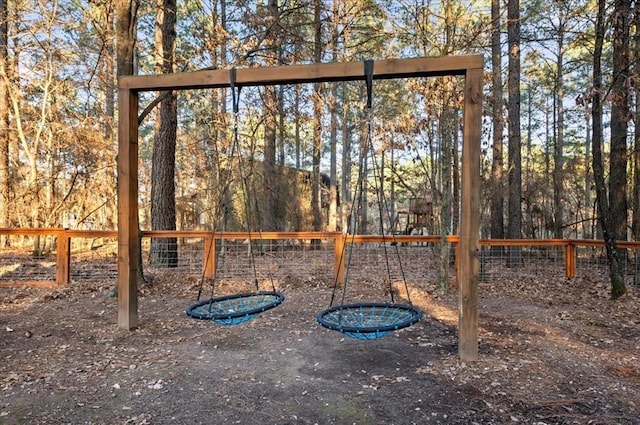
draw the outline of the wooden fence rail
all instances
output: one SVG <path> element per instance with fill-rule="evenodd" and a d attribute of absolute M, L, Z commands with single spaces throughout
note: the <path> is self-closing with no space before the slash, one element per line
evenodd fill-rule
<path fill-rule="evenodd" d="M 221 232 L 213 233 L 209 231 L 141 231 L 141 239 L 164 238 L 200 239 L 203 243 L 203 267 L 200 272 L 206 277 L 213 277 L 216 272 L 216 244 L 223 240 L 238 240 L 293 241 L 300 243 L 315 241 L 327 242 L 333 245 L 333 276 L 340 281 L 344 281 L 345 269 L 342 252 L 345 243 L 365 244 L 382 244 L 421 245 L 442 243 L 444 239 L 439 236 L 405 235 L 346 235 L 340 232 Z M 8 237 L 53 238 L 50 258 L 55 258 L 55 280 L 7 280 L 0 277 L 0 286 L 25 285 L 66 285 L 72 282 L 72 240 L 87 240 L 99 238 L 117 240 L 117 231 L 87 230 L 74 230 L 58 228 L 0 228 L 0 240 L 4 240 Z M 577 260 L 579 249 L 598 249 L 603 253 L 604 241 L 596 240 L 562 239 L 481 239 L 479 243 L 481 268 L 488 257 L 483 253 L 496 249 L 507 252 L 511 247 L 520 247 L 530 249 L 556 249 L 561 251 L 565 278 L 575 278 L 580 266 Z M 640 242 L 619 241 L 619 248 L 629 250 L 634 253 L 633 259 L 640 257 Z M 459 246 L 459 236 L 446 236 L 444 242 L 451 244 L 455 253 Z M 11 250 L 11 246 L 0 248 L 0 257 L 9 257 Z M 456 274 L 458 269 L 457 259 L 459 255 L 454 255 Z M 635 270 L 640 271 L 640 265 Z"/>

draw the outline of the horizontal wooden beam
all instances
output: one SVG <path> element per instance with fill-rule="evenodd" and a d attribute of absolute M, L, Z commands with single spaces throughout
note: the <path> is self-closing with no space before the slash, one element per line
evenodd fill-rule
<path fill-rule="evenodd" d="M 243 232 L 201 231 L 186 231 L 164 230 L 145 230 L 141 232 L 141 237 L 164 238 L 202 238 L 227 239 L 240 239 L 267 240 L 290 239 L 324 239 L 331 240 L 342 236 L 343 232 L 315 231 L 283 232 L 261 231 Z"/>
<path fill-rule="evenodd" d="M 363 80 L 365 79 L 364 61 L 353 62 L 310 64 L 284 66 L 236 69 L 235 84 L 239 86 L 253 86 Z M 464 75 L 468 69 L 483 68 L 483 55 L 463 55 L 459 56 L 429 57 L 402 59 L 387 59 L 373 61 L 373 79 L 386 79 L 451 75 Z M 227 69 L 216 69 L 170 74 L 154 75 L 124 76 L 119 79 L 119 88 L 140 91 L 202 89 L 230 87 L 231 83 L 231 71 Z"/>
<path fill-rule="evenodd" d="M 31 236 L 38 235 L 43 236 L 47 235 L 62 236 L 72 238 L 117 238 L 117 230 L 83 230 L 59 228 L 0 228 L 0 235 L 19 236 L 17 235 Z M 480 239 L 479 244 L 483 246 L 548 246 L 565 246 L 571 244 L 579 248 L 590 247 L 605 247 L 604 240 L 586 239 Z M 145 238 L 152 237 L 205 238 L 213 235 L 217 238 L 236 239 L 248 239 L 250 235 L 246 232 L 216 232 L 201 230 L 177 231 L 162 231 L 142 230 L 140 236 Z M 341 232 L 321 232 L 310 231 L 306 232 L 251 232 L 251 237 L 256 240 L 263 239 L 335 239 L 339 237 L 351 241 L 353 235 L 346 235 Z M 355 243 L 386 242 L 415 242 L 419 241 L 428 242 L 441 242 L 441 237 L 436 235 L 355 235 Z M 621 248 L 640 250 L 640 242 L 617 240 L 616 245 Z M 444 239 L 449 243 L 459 243 L 459 235 L 449 235 Z"/>
<path fill-rule="evenodd" d="M 6 287 L 10 288 L 15 287 L 55 287 L 60 285 L 55 281 L 12 281 L 10 282 L 0 282 L 0 287 Z"/>

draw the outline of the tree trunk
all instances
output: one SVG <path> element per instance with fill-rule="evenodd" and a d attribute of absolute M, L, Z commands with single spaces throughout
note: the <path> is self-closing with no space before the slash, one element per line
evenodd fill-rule
<path fill-rule="evenodd" d="M 453 109 L 452 112 L 451 122 L 450 124 L 452 128 L 452 208 L 452 217 L 451 234 L 460 234 L 459 224 L 460 226 L 461 190 L 461 172 L 460 167 L 461 159 L 459 150 L 458 135 L 461 134 L 458 124 L 462 122 L 458 109 Z"/>
<path fill-rule="evenodd" d="M 161 102 L 156 125 L 152 158 L 151 189 L 151 220 L 152 230 L 176 230 L 175 189 L 175 159 L 177 124 L 177 96 L 172 92 L 167 94 Z M 156 43 L 156 73 L 172 73 L 174 69 L 176 26 L 176 0 L 159 0 L 157 8 Z M 168 267 L 177 267 L 178 263 L 177 238 L 154 238 L 151 245 L 150 262 L 159 266 Z"/>
<path fill-rule="evenodd" d="M 231 144 L 227 129 L 221 126 L 212 130 L 213 137 L 210 143 L 213 154 L 210 159 L 211 179 L 211 187 L 214 193 L 213 198 L 216 212 L 211 219 L 211 229 L 225 231 L 227 227 L 227 221 L 232 209 L 232 195 L 228 189 L 232 175 L 233 167 L 231 163 L 227 163 L 225 168 L 222 162 L 220 152 L 222 148 L 229 153 Z M 228 110 L 227 103 L 227 88 L 220 90 L 216 90 L 212 92 L 213 105 L 212 112 L 220 116 L 219 122 L 225 122 Z M 212 66 L 228 67 L 227 58 L 228 48 L 227 37 L 222 37 L 219 46 L 212 45 L 213 55 L 213 61 Z M 226 1 L 219 2 L 220 9 L 219 16 L 221 28 L 226 35 L 228 31 Z M 216 22 L 212 21 L 212 29 L 216 29 Z M 225 241 L 221 240 L 221 249 L 224 249 Z"/>
<path fill-rule="evenodd" d="M 277 94 L 275 86 L 268 86 L 264 88 L 265 108 L 265 113 L 264 124 L 265 128 L 264 145 L 264 166 L 263 189 L 264 205 L 262 209 L 262 221 L 260 224 L 263 231 L 273 231 L 277 230 L 277 209 L 278 205 L 276 197 L 277 187 L 276 158 L 276 126 Z"/>
<path fill-rule="evenodd" d="M 491 191 L 490 226 L 490 234 L 492 238 L 500 239 L 504 237 L 504 181 L 503 158 L 503 134 L 504 130 L 502 73 L 502 67 L 500 11 L 500 0 L 492 0 L 492 117 L 493 127 L 492 140 Z M 492 249 L 500 250 L 500 246 Z"/>
<path fill-rule="evenodd" d="M 438 278 L 441 289 L 447 288 L 449 280 L 450 246 L 446 241 L 446 237 L 453 233 L 452 224 L 452 212 L 453 208 L 452 203 L 452 188 L 453 146 L 454 141 L 453 132 L 453 123 L 454 119 L 450 104 L 452 84 L 451 77 L 443 77 L 443 82 L 441 100 L 442 110 L 438 119 L 439 137 L 441 144 L 440 161 L 441 177 L 440 186 L 442 195 L 440 205 L 440 227 L 439 232 L 441 239 L 439 254 L 438 269 Z M 420 222 L 415 225 L 420 227 Z"/>
<path fill-rule="evenodd" d="M 331 88 L 330 127 L 330 159 L 329 192 L 328 231 L 335 231 L 337 227 L 337 202 L 338 198 L 337 183 L 337 149 L 338 117 L 337 103 L 338 99 L 338 84 L 334 83 Z M 332 59 L 335 63 L 339 61 L 338 53 L 339 25 L 337 17 L 339 13 L 338 6 L 338 2 L 334 2 L 334 11 L 333 15 L 334 19 L 332 27 Z"/>
<path fill-rule="evenodd" d="M 368 165 L 369 149 L 369 144 L 372 141 L 369 139 L 370 133 L 368 126 L 371 123 L 367 122 L 361 126 L 360 147 L 360 152 L 359 163 L 361 172 L 359 173 L 356 194 L 357 199 L 353 199 L 356 204 L 355 212 L 357 223 L 355 234 L 368 234 L 368 181 L 367 177 L 369 173 Z"/>
<path fill-rule="evenodd" d="M 139 5 L 139 0 L 116 0 L 115 8 L 116 12 L 116 20 L 115 24 L 116 32 L 116 71 L 117 77 L 134 74 L 134 49 L 136 37 L 136 22 L 137 12 Z M 139 236 L 137 250 L 138 254 L 137 265 L 137 281 L 139 284 L 145 281 L 144 277 L 141 246 L 141 237 Z M 117 294 L 117 286 L 111 295 Z M 141 234 L 139 227 L 137 233 Z"/>
<path fill-rule="evenodd" d="M 301 167 L 302 142 L 301 131 L 302 124 L 301 123 L 302 118 L 301 109 L 301 86 L 296 84 L 294 100 L 295 122 L 294 134 L 295 146 L 295 169 L 300 171 Z M 303 217 L 300 208 L 296 208 L 293 220 L 293 229 L 290 230 L 298 231 L 302 230 L 303 224 Z M 297 203 L 300 197 L 300 185 L 295 185 L 293 189 L 293 195 Z"/>
<path fill-rule="evenodd" d="M 613 15 L 613 83 L 611 93 L 612 98 L 611 117 L 611 146 L 609 176 L 609 216 L 611 220 L 611 226 L 612 237 L 617 240 L 627 240 L 627 144 L 629 104 L 628 78 L 629 70 L 629 16 L 631 12 L 631 0 L 616 0 Z M 623 279 L 612 280 L 611 295 L 613 299 L 617 298 L 626 292 L 625 284 Z M 623 250 L 618 250 L 618 257 L 621 262 L 627 251 Z"/>
<path fill-rule="evenodd" d="M 585 113 L 585 127 L 586 131 L 585 144 L 585 171 L 584 194 L 585 219 L 583 223 L 583 233 L 582 237 L 586 239 L 594 238 L 593 223 L 594 216 L 590 212 L 593 206 L 591 193 L 592 187 L 592 172 L 591 167 L 592 163 L 591 156 L 591 144 L 592 146 L 591 133 L 592 126 L 591 119 L 591 114 L 588 102 L 584 101 Z"/>
<path fill-rule="evenodd" d="M 134 52 L 136 28 L 136 17 L 139 4 L 139 0 L 116 0 L 116 48 L 117 76 L 134 75 Z"/>
<path fill-rule="evenodd" d="M 337 227 L 337 213 L 338 201 L 337 178 L 337 132 L 338 128 L 337 111 L 336 105 L 337 101 L 337 84 L 334 84 L 332 90 L 332 102 L 330 124 L 330 158 L 329 193 L 328 231 L 335 231 Z"/>
<path fill-rule="evenodd" d="M 8 26 L 7 21 L 8 15 L 7 4 L 7 0 L 0 0 L 0 227 L 10 227 L 10 218 L 9 211 L 11 187 L 9 168 L 10 150 L 9 152 L 10 139 L 9 116 L 10 106 L 8 96 L 8 85 L 9 79 L 7 74 L 8 48 Z M 9 241 L 8 236 L 2 235 L 0 238 L 0 247 L 5 246 Z"/>
<path fill-rule="evenodd" d="M 277 110 L 278 124 L 277 143 L 278 147 L 277 156 L 277 162 L 278 166 L 283 167 L 285 166 L 286 150 L 286 146 L 285 148 L 287 137 L 286 122 L 287 118 L 284 106 L 284 99 L 285 87 L 281 85 L 277 87 Z M 281 64 L 284 61 L 280 60 Z"/>
<path fill-rule="evenodd" d="M 633 175 L 633 206 L 632 227 L 633 239 L 640 242 L 640 125 L 634 125 Z M 636 1 L 635 5 L 633 26 L 635 33 L 633 47 L 633 69 L 636 80 L 640 75 L 640 1 Z M 634 117 L 637 124 L 640 117 L 640 86 L 634 84 L 633 91 L 635 98 L 635 110 Z"/>
<path fill-rule="evenodd" d="M 624 276 L 618 254 L 610 211 L 604 172 L 604 162 L 602 152 L 602 146 L 604 139 L 602 117 L 602 75 L 601 62 L 605 31 L 605 14 L 606 4 L 605 0 L 598 0 L 598 13 L 596 23 L 593 72 L 592 111 L 592 136 L 593 170 L 599 219 L 605 244 L 609 266 L 610 278 L 612 286 L 611 297 L 615 298 L 613 288 L 621 286 L 624 288 Z"/>
<path fill-rule="evenodd" d="M 278 95 L 276 86 L 265 86 L 264 91 L 265 113 L 264 120 L 264 158 L 263 169 L 264 173 L 262 186 L 264 203 L 261 209 L 262 219 L 259 224 L 265 232 L 279 230 L 279 215 L 278 211 L 279 203 L 277 197 L 279 191 L 278 174 L 276 170 L 277 142 L 277 125 Z M 277 43 L 278 35 L 273 29 L 269 29 L 266 38 L 271 49 L 265 53 L 267 66 L 275 66 L 278 61 Z M 270 20 L 274 22 L 278 20 L 278 2 L 274 0 L 269 0 L 268 13 Z"/>
<path fill-rule="evenodd" d="M 104 105 L 105 110 L 104 125 L 104 135 L 106 140 L 113 145 L 117 145 L 117 136 L 114 125 L 115 121 L 117 96 L 116 63 L 114 39 L 115 35 L 113 23 L 111 21 L 106 30 L 106 38 L 108 42 L 105 47 L 106 54 L 103 60 L 103 69 Z M 103 180 L 106 187 L 113 187 L 114 196 L 109 196 L 102 222 L 104 228 L 113 229 L 118 220 L 117 215 L 117 203 L 113 201 L 116 192 L 115 177 L 109 169 L 105 168 L 104 170 L 100 171 L 99 178 Z M 108 13 L 109 19 L 112 19 L 112 13 Z M 110 5 L 106 5 L 105 8 L 110 7 Z"/>
<path fill-rule="evenodd" d="M 521 100 L 520 91 L 520 25 L 519 0 L 508 0 L 508 34 L 509 56 L 508 85 L 508 133 L 509 137 L 508 144 L 508 184 L 509 188 L 508 211 L 508 232 L 507 237 L 514 239 L 521 239 L 521 223 L 522 219 L 521 208 L 521 189 L 522 185 L 521 178 L 521 141 L 520 118 L 520 104 Z M 509 267 L 517 267 L 522 264 L 521 247 L 511 247 L 508 263 Z"/>
<path fill-rule="evenodd" d="M 555 83 L 556 89 L 557 118 L 556 125 L 557 125 L 556 132 L 554 155 L 553 183 L 554 195 L 554 209 L 555 213 L 554 220 L 554 237 L 559 239 L 563 238 L 564 214 L 564 175 L 563 171 L 564 155 L 564 110 L 563 106 L 564 96 L 563 79 L 564 81 L 563 68 L 563 56 L 564 33 L 561 27 L 559 31 L 558 50 L 558 54 L 556 66 L 556 79 Z"/>
<path fill-rule="evenodd" d="M 322 149 L 322 141 L 321 137 L 322 121 L 321 83 L 314 84 L 313 107 L 313 142 L 312 165 L 312 199 L 313 231 L 322 231 L 322 217 L 320 193 L 320 165 Z M 314 60 L 317 64 L 321 62 L 322 48 L 322 41 L 321 36 L 322 32 L 321 13 L 321 4 L 320 0 L 314 0 Z"/>
<path fill-rule="evenodd" d="M 342 231 L 348 233 L 352 232 L 351 225 L 353 221 L 350 215 L 352 211 L 352 201 L 353 203 L 351 188 L 352 160 L 351 150 L 352 146 L 350 120 L 348 91 L 344 83 L 341 95 L 341 99 L 343 107 L 342 116 L 342 161 L 341 192 L 342 201 L 341 204 L 341 221 Z"/>

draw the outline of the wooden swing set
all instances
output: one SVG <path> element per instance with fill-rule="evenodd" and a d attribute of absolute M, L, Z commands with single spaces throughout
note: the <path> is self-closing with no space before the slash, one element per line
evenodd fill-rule
<path fill-rule="evenodd" d="M 483 59 L 481 55 L 443 56 L 442 57 L 377 60 L 373 62 L 373 80 L 421 77 L 464 76 L 464 119 L 463 132 L 460 236 L 458 253 L 459 274 L 459 290 L 458 351 L 460 361 L 472 361 L 478 359 L 478 315 L 477 294 L 479 274 L 478 250 L 479 246 L 479 197 Z M 153 91 L 228 88 L 231 82 L 229 70 L 204 70 L 185 73 L 121 77 L 119 81 L 118 142 L 118 310 L 118 327 L 129 330 L 138 327 L 137 260 L 139 239 L 138 204 L 138 97 L 140 92 Z M 239 69 L 235 73 L 235 84 L 242 86 L 255 86 L 364 80 L 363 62 L 345 62 Z"/>

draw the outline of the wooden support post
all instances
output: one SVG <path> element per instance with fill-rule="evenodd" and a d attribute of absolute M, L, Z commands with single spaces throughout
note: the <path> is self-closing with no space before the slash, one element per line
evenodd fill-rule
<path fill-rule="evenodd" d="M 204 269 L 203 273 L 205 278 L 212 278 L 215 276 L 216 266 L 216 258 L 215 254 L 216 250 L 216 244 L 215 240 L 212 235 L 207 235 L 204 239 L 204 255 L 203 259 L 204 263 Z"/>
<path fill-rule="evenodd" d="M 119 105 L 118 118 L 119 122 L 118 143 L 118 155 L 117 159 L 118 167 L 118 267 L 118 327 L 129 330 L 136 328 L 138 323 L 137 275 L 139 242 L 138 233 L 139 228 L 138 215 L 138 104 L 138 94 L 132 90 L 119 88 Z"/>
<path fill-rule="evenodd" d="M 575 277 L 576 267 L 576 258 L 575 245 L 572 243 L 568 243 L 565 247 L 565 274 L 566 278 L 571 279 Z"/>
<path fill-rule="evenodd" d="M 345 236 L 342 234 L 337 234 L 334 240 L 334 278 L 338 283 L 343 285 L 345 282 L 345 258 L 344 254 Z"/>
<path fill-rule="evenodd" d="M 59 285 L 68 285 L 70 282 L 70 258 L 71 252 L 70 245 L 70 238 L 64 230 L 57 234 L 56 251 L 56 255 L 57 259 L 56 263 L 56 283 Z"/>
<path fill-rule="evenodd" d="M 459 249 L 460 254 L 459 291 L 459 338 L 458 347 L 460 361 L 474 361 L 478 359 L 478 296 L 479 264 L 478 260 L 480 215 L 479 204 L 480 161 L 482 98 L 482 89 L 483 71 L 481 67 L 467 70 L 465 79 L 463 144 L 462 153 L 462 175 L 461 196 L 462 200 Z"/>

